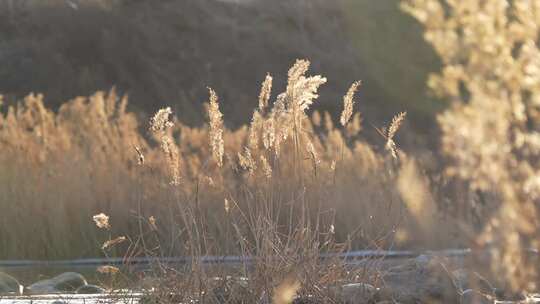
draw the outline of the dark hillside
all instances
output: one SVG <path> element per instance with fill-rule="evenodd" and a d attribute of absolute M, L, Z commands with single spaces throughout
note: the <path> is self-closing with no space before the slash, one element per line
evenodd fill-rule
<path fill-rule="evenodd" d="M 199 124 L 202 118 L 201 104 L 205 99 L 207 85 L 220 93 L 227 122 L 233 126 L 245 122 L 250 116 L 250 110 L 255 103 L 261 76 L 268 72 L 276 76 L 284 74 L 295 58 L 310 58 L 315 73 L 323 72 L 331 80 L 321 92 L 322 109 L 339 110 L 341 98 L 350 83 L 357 79 L 363 79 L 361 110 L 368 121 L 386 120 L 396 111 L 407 110 L 424 118 L 436 108 L 425 96 L 423 89 L 427 68 L 418 69 L 418 60 L 430 63 L 433 56 L 422 40 L 419 27 L 414 24 L 411 18 L 401 13 L 395 0 L 373 1 L 353 1 L 349 4 L 330 4 L 326 1 L 250 1 L 244 4 L 227 3 L 214 0 L 162 0 L 86 1 L 74 8 L 73 2 L 59 1 L 26 1 L 11 10 L 3 9 L 0 18 L 0 92 L 14 100 L 32 92 L 44 92 L 48 104 L 54 107 L 77 95 L 88 95 L 97 90 L 106 90 L 113 86 L 130 95 L 131 104 L 141 111 L 150 112 L 165 104 L 173 104 L 180 118 L 191 124 Z M 281 89 L 285 79 L 277 77 L 275 85 L 276 90 Z M 399 49 L 395 45 L 405 45 L 412 38 L 412 47 Z"/>

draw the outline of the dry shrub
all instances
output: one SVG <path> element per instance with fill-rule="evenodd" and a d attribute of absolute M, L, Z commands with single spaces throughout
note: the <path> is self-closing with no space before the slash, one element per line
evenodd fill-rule
<path fill-rule="evenodd" d="M 469 181 L 471 189 L 488 195 L 493 198 L 487 208 L 495 208 L 476 241 L 481 248 L 496 247 L 491 260 L 494 273 L 503 274 L 514 289 L 533 289 L 538 281 L 538 266 L 527 253 L 527 248 L 538 248 L 540 236 L 539 209 L 540 195 L 538 179 L 540 148 L 539 134 L 540 120 L 540 50 L 539 46 L 540 6 L 539 1 L 510 1 L 498 0 L 476 1 L 407 0 L 402 7 L 425 26 L 425 37 L 433 46 L 444 64 L 440 73 L 430 76 L 429 85 L 435 93 L 449 101 L 452 107 L 438 117 L 442 132 L 442 150 L 452 163 L 445 172 L 450 176 Z"/>

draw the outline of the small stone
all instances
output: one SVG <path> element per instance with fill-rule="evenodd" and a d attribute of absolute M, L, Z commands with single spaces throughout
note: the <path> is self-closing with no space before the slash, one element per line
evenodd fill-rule
<path fill-rule="evenodd" d="M 27 287 L 27 291 L 31 294 L 48 294 L 53 293 L 74 292 L 81 286 L 87 285 L 85 278 L 81 274 L 73 272 L 67 272 L 59 275 L 50 279 L 39 281 Z"/>
<path fill-rule="evenodd" d="M 0 272 L 0 294 L 22 294 L 23 288 L 16 279 L 6 273 Z"/>
<path fill-rule="evenodd" d="M 106 292 L 106 290 L 99 286 L 88 284 L 90 285 L 85 285 L 78 288 L 76 291 L 77 294 L 101 294 Z"/>

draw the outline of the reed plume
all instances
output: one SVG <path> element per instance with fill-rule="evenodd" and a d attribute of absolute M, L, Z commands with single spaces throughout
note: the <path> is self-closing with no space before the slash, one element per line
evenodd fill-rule
<path fill-rule="evenodd" d="M 102 265 L 104 266 L 100 266 L 97 268 L 97 272 L 103 274 L 112 275 L 116 274 L 120 272 L 120 269 L 114 266 L 106 265 Z"/>
<path fill-rule="evenodd" d="M 353 110 L 355 102 L 354 100 L 354 96 L 358 89 L 361 84 L 361 81 L 355 81 L 351 86 L 346 94 L 343 98 L 343 102 L 344 106 L 340 119 L 340 121 L 343 127 L 345 127 L 351 118 L 352 115 L 354 110 Z"/>
<path fill-rule="evenodd" d="M 219 167 L 222 167 L 223 163 L 224 148 L 223 131 L 223 127 L 222 114 L 219 109 L 218 98 L 214 90 L 208 88 L 210 96 L 209 101 L 208 112 L 210 129 L 209 134 L 213 157 Z"/>
<path fill-rule="evenodd" d="M 170 184 L 173 185 L 180 185 L 179 153 L 178 148 L 169 134 L 169 130 L 174 127 L 174 123 L 170 119 L 172 112 L 171 108 L 168 107 L 158 110 L 152 118 L 150 122 L 150 129 L 160 140 L 162 150 L 166 156 L 167 162 L 171 177 Z M 140 151 L 136 151 L 139 153 L 139 159 L 144 161 L 144 157 Z"/>
<path fill-rule="evenodd" d="M 272 81 L 273 79 L 271 75 L 267 74 L 263 83 L 261 89 L 259 97 L 259 111 L 264 112 L 268 105 L 268 103 L 270 99 L 272 87 Z"/>
<path fill-rule="evenodd" d="M 121 236 L 114 239 L 104 242 L 101 248 L 103 250 L 110 248 L 118 244 L 122 243 L 127 240 L 125 236 Z"/>
<path fill-rule="evenodd" d="M 170 107 L 166 107 L 157 111 L 153 117 L 151 118 L 150 125 L 150 130 L 154 132 L 163 132 L 167 129 L 173 127 L 174 124 L 169 119 L 170 115 L 172 115 L 172 111 Z"/>
<path fill-rule="evenodd" d="M 389 126 L 387 130 L 386 138 L 387 142 L 386 141 L 385 149 L 390 152 L 393 158 L 397 159 L 397 148 L 395 143 L 393 139 L 405 118 L 406 114 L 406 112 L 402 112 L 393 117 L 392 121 Z"/>
<path fill-rule="evenodd" d="M 105 213 L 101 213 L 93 216 L 93 220 L 98 228 L 105 229 L 110 229 L 109 218 L 110 217 L 104 214 Z"/>

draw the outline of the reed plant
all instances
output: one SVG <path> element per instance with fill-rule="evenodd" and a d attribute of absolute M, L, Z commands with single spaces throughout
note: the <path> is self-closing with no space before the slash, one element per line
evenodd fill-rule
<path fill-rule="evenodd" d="M 159 109 L 150 121 L 149 131 L 159 145 L 154 149 L 136 149 L 140 161 L 138 165 L 143 172 L 161 161 L 161 170 L 163 193 L 169 193 L 169 200 L 162 202 L 169 207 L 170 218 L 162 218 L 163 224 L 156 226 L 156 218 L 138 210 L 139 229 L 130 240 L 126 258 L 136 255 L 155 257 L 177 255 L 190 257 L 186 268 L 170 268 L 164 264 L 158 264 L 155 275 L 160 284 L 148 297 L 160 302 L 171 301 L 171 294 L 180 302 L 195 300 L 212 303 L 249 303 L 261 300 L 276 303 L 289 303 L 297 296 L 312 296 L 330 301 L 335 300 L 341 282 L 374 281 L 378 274 L 375 268 L 361 267 L 351 271 L 339 255 L 321 260 L 321 255 L 343 253 L 357 246 L 380 248 L 393 242 L 392 229 L 397 221 L 390 223 L 380 222 L 381 226 L 373 227 L 375 234 L 354 231 L 365 227 L 342 231 L 342 237 L 336 235 L 336 229 L 350 229 L 337 221 L 342 207 L 336 204 L 335 194 L 343 188 L 338 186 L 342 173 L 347 164 L 355 162 L 363 165 L 363 173 L 357 172 L 359 177 L 385 168 L 385 160 L 366 145 L 353 138 L 360 132 L 360 117 L 353 117 L 354 96 L 360 82 L 354 82 L 343 99 L 342 127 L 349 130 L 337 130 L 328 116 L 323 127 L 318 112 L 311 119 L 306 113 L 316 100 L 318 88 L 327 81 L 323 76 L 307 76 L 310 61 L 298 59 L 288 72 L 286 89 L 271 102 L 272 77 L 268 74 L 262 84 L 258 102 L 259 106 L 254 112 L 250 125 L 233 132 L 225 129 L 217 93 L 210 88 L 206 106 L 209 123 L 202 132 L 201 150 L 196 160 L 184 161 L 194 152 L 186 152 L 185 146 L 195 142 L 188 137 L 185 144 L 174 134 L 185 128 L 172 117 L 170 108 Z M 386 135 L 389 159 L 396 160 L 398 151 L 393 139 L 404 118 L 404 113 L 396 116 L 390 125 Z M 203 259 L 209 256 L 235 256 L 239 261 L 237 268 L 220 270 L 221 266 L 205 267 Z M 232 285 L 243 290 L 216 295 L 216 284 Z M 109 218 L 102 214 L 93 217 L 98 227 L 109 229 Z M 127 241 L 124 236 L 114 238 L 111 234 L 101 249 Z M 387 205 L 380 213 L 397 219 L 403 216 Z M 378 208 L 370 208 L 368 218 L 373 221 Z M 242 278 L 249 278 L 242 284 L 232 282 Z M 326 131 L 317 132 L 314 125 L 318 125 Z M 356 242 L 361 237 L 365 242 Z M 385 178 L 392 179 L 393 173 Z"/>

